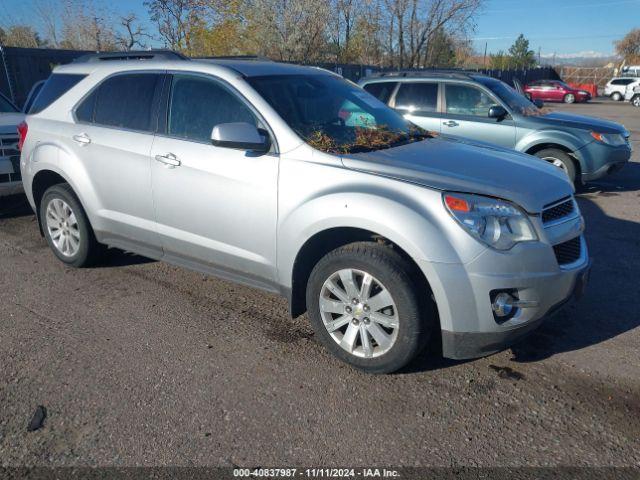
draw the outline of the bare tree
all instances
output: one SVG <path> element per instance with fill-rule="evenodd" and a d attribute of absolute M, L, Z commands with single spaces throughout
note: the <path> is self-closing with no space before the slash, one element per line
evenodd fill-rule
<path fill-rule="evenodd" d="M 0 44 L 4 46 L 30 48 L 36 48 L 44 45 L 38 34 L 31 26 L 25 25 L 12 25 L 5 30 L 0 29 Z"/>
<path fill-rule="evenodd" d="M 190 53 L 191 48 L 190 39 L 192 29 L 202 20 L 205 3 L 201 0 L 145 0 L 144 5 L 147 7 L 151 20 L 157 24 L 159 33 L 167 46 L 176 50 L 182 50 Z"/>
<path fill-rule="evenodd" d="M 148 47 L 144 39 L 150 39 L 151 37 L 143 26 L 141 26 L 137 17 L 133 12 L 120 18 L 120 23 L 121 31 L 116 34 L 116 43 L 122 50 L 129 51 L 137 46 L 143 49 Z"/>
<path fill-rule="evenodd" d="M 640 62 L 640 28 L 636 28 L 628 32 L 622 40 L 615 42 L 615 48 L 617 53 L 622 56 L 625 62 L 629 64 Z"/>

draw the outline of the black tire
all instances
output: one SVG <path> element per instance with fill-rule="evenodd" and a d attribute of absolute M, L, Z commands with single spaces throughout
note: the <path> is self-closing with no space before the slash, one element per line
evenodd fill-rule
<path fill-rule="evenodd" d="M 549 148 L 538 151 L 534 155 L 551 163 L 555 160 L 561 161 L 563 166 L 561 167 L 574 185 L 579 186 L 579 180 L 577 183 L 577 170 L 575 162 L 571 156 L 562 150 L 553 148 Z"/>
<path fill-rule="evenodd" d="M 324 256 L 316 265 L 311 273 L 307 286 L 306 297 L 309 316 L 316 334 L 325 347 L 339 359 L 365 372 L 378 374 L 394 372 L 406 365 L 427 345 L 435 316 L 427 306 L 425 299 L 431 299 L 427 291 L 416 291 L 417 282 L 410 264 L 390 247 L 370 242 L 359 242 L 340 247 Z M 397 309 L 396 315 L 398 319 L 397 336 L 387 351 L 377 356 L 367 358 L 353 354 L 342 348 L 331 335 L 325 326 L 320 309 L 320 298 L 325 281 L 343 269 L 353 269 L 366 272 L 382 283 L 391 295 Z M 345 324 L 345 329 L 357 320 L 352 319 Z M 359 340 L 362 349 L 362 336 Z"/>
<path fill-rule="evenodd" d="M 80 268 L 94 265 L 101 258 L 105 248 L 97 242 L 92 228 L 84 210 L 79 200 L 71 188 L 68 184 L 57 184 L 47 189 L 42 198 L 39 207 L 39 221 L 46 240 L 49 246 L 58 259 L 69 266 Z M 65 255 L 54 243 L 47 222 L 47 209 L 50 203 L 57 199 L 61 200 L 69 206 L 75 217 L 77 227 L 76 229 L 79 235 L 79 245 L 76 252 L 72 255 Z"/>
<path fill-rule="evenodd" d="M 621 92 L 615 92 L 610 95 L 611 100 L 612 100 L 617 102 L 622 100 L 623 97 L 622 96 L 620 93 Z"/>
<path fill-rule="evenodd" d="M 576 100 L 574 95 L 572 94 L 566 94 L 563 99 L 564 103 L 568 104 L 572 104 L 575 103 Z"/>

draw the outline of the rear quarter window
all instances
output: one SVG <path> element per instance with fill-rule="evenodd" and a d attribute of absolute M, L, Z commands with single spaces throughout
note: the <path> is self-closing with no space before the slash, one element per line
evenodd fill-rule
<path fill-rule="evenodd" d="M 86 75 L 76 74 L 52 74 L 43 86 L 41 90 L 35 99 L 28 113 L 33 114 L 39 113 L 48 107 L 83 79 L 87 76 Z"/>

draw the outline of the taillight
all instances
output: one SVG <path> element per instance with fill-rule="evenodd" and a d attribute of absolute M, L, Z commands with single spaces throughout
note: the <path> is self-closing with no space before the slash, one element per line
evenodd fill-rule
<path fill-rule="evenodd" d="M 18 125 L 17 130 L 19 137 L 18 143 L 17 147 L 19 151 L 21 151 L 27 136 L 28 131 L 28 127 L 27 123 L 23 121 Z"/>

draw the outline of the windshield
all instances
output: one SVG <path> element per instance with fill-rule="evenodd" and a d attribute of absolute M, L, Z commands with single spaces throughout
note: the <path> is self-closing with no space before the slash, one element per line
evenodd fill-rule
<path fill-rule="evenodd" d="M 6 99 L 1 95 L 0 96 L 0 113 L 13 113 L 17 112 L 17 109 Z"/>
<path fill-rule="evenodd" d="M 351 153 L 384 149 L 427 138 L 433 135 L 407 121 L 400 115 L 370 94 L 346 80 L 332 75 L 320 74 L 316 75 L 289 75 L 253 77 L 247 80 L 278 113 L 289 126 L 310 145 L 320 150 L 330 153 Z"/>
<path fill-rule="evenodd" d="M 544 113 L 524 96 L 505 83 L 495 79 L 478 79 L 477 80 L 488 88 L 504 102 L 505 102 L 512 111 L 527 116 L 536 116 L 541 115 Z"/>

